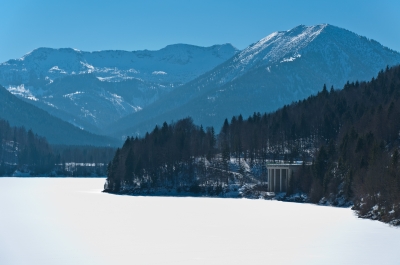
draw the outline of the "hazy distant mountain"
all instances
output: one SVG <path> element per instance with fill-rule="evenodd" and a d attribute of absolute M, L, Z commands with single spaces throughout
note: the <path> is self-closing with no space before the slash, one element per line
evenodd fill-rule
<path fill-rule="evenodd" d="M 55 115 L 85 129 L 96 130 L 124 116 L 141 110 L 151 103 L 155 102 L 163 95 L 206 72 L 230 58 L 238 51 L 230 44 L 203 47 L 181 44 L 167 46 L 159 51 L 111 51 L 85 52 L 73 49 L 61 49 L 39 48 L 16 60 L 10 60 L 0 65 L 0 84 L 4 86 L 12 93 L 28 100 L 41 108 L 45 109 Z"/>
<path fill-rule="evenodd" d="M 108 128 L 108 132 L 116 135 L 130 135 L 152 129 L 155 125 L 189 116 L 193 117 L 195 123 L 206 126 L 213 125 L 218 131 L 225 118 L 240 114 L 247 116 L 255 112 L 269 112 L 297 100 L 303 99 L 322 89 L 323 84 L 337 88 L 342 88 L 346 81 L 369 80 L 388 65 L 395 65 L 400 63 L 400 54 L 383 46 L 377 42 L 358 35 L 347 30 L 330 25 L 324 24 L 313 26 L 299 26 L 287 31 L 273 33 L 246 48 L 224 63 L 194 80 L 174 90 L 161 100 L 154 103 L 142 111 L 123 118 Z"/>
<path fill-rule="evenodd" d="M 114 146 L 119 144 L 119 142 L 108 137 L 96 135 L 80 129 L 62 120 L 51 115 L 45 111 L 34 106 L 18 98 L 7 91 L 4 87 L 0 86 L 0 118 L 8 121 L 11 126 L 24 126 L 27 130 L 31 129 L 40 136 L 45 136 L 49 143 L 54 144 L 84 145 L 107 146 L 109 145 Z"/>

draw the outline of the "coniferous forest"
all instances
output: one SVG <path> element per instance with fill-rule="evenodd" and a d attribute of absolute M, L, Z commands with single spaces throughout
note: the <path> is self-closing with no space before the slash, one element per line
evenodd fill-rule
<path fill-rule="evenodd" d="M 115 152 L 115 148 L 108 147 L 76 146 L 50 145 L 45 138 L 37 135 L 31 130 L 27 130 L 23 127 L 19 127 L 11 126 L 7 121 L 0 119 L 0 176 L 6 175 L 10 176 L 17 170 L 34 176 L 37 175 L 42 176 L 44 175 L 55 176 L 59 175 L 64 176 L 88 176 L 92 175 L 101 176 L 105 176 L 107 163 L 111 160 Z"/>
<path fill-rule="evenodd" d="M 265 166 L 267 161 L 303 161 L 303 166 L 292 177 L 287 197 L 300 193 L 306 195 L 306 201 L 323 204 L 346 205 L 352 202 L 360 217 L 370 218 L 398 224 L 400 219 L 400 173 L 399 169 L 400 123 L 400 66 L 382 70 L 372 81 L 347 83 L 340 91 L 324 86 L 322 91 L 301 101 L 287 105 L 273 113 L 255 113 L 246 119 L 240 115 L 225 120 L 217 135 L 213 129 L 195 125 L 190 117 L 173 123 L 155 127 L 153 131 L 141 138 L 128 137 L 122 148 L 118 149 L 108 167 L 108 176 L 104 191 L 116 193 L 149 193 L 161 190 L 203 195 L 226 196 L 233 187 L 241 189 L 250 183 L 259 190 L 265 190 L 266 177 Z"/>

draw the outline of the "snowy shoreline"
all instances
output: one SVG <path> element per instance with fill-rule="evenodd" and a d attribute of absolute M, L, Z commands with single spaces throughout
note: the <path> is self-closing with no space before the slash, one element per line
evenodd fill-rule
<path fill-rule="evenodd" d="M 105 188 L 102 192 L 117 195 L 123 195 L 141 197 L 164 197 L 187 198 L 214 198 L 239 199 L 264 200 L 268 200 L 306 204 L 322 206 L 329 206 L 337 208 L 349 208 L 361 219 L 367 219 L 388 224 L 392 227 L 400 227 L 400 220 L 393 218 L 389 220 L 383 220 L 377 208 L 372 209 L 365 215 L 360 215 L 358 210 L 352 201 L 346 201 L 343 197 L 335 198 L 323 198 L 317 203 L 310 202 L 307 195 L 298 193 L 287 196 L 285 193 L 278 193 L 276 194 L 260 190 L 256 185 L 249 185 L 247 184 L 240 187 L 237 185 L 231 185 L 230 189 L 222 189 L 217 193 L 216 187 L 207 187 L 212 189 L 212 193 L 204 187 L 196 192 L 190 191 L 192 187 L 183 187 L 180 189 L 169 189 L 165 188 L 151 189 L 143 189 L 137 188 L 125 189 L 121 192 L 114 192 Z"/>

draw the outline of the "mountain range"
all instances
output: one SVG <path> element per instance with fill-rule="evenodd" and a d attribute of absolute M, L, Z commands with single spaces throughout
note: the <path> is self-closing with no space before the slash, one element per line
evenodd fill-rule
<path fill-rule="evenodd" d="M 0 83 L 12 93 L 47 111 L 53 115 L 65 120 L 83 129 L 99 133 L 101 129 L 122 117 L 141 110 L 175 88 L 193 79 L 232 57 L 238 50 L 229 44 L 203 47 L 181 44 L 167 46 L 159 51 L 110 51 L 88 52 L 65 48 L 61 49 L 39 48 L 18 59 L 5 62 L 0 65 Z"/>
<path fill-rule="evenodd" d="M 85 52 L 73 49 L 61 49 L 39 48 L 18 59 L 0 64 L 0 83 L 13 94 L 59 118 L 69 122 L 80 129 L 121 139 L 129 135 L 141 135 L 166 121 L 168 122 L 191 116 L 196 124 L 215 127 L 218 132 L 224 119 L 236 115 L 248 116 L 256 112 L 270 112 L 290 103 L 307 97 L 320 91 L 325 83 L 328 87 L 341 88 L 348 81 L 369 80 L 382 69 L 400 63 L 400 54 L 374 41 L 347 30 L 327 24 L 311 26 L 301 25 L 286 31 L 275 32 L 240 51 L 230 44 L 202 47 L 180 44 L 170 45 L 158 51 L 111 51 Z"/>
<path fill-rule="evenodd" d="M 195 123 L 205 126 L 215 126 L 218 132 L 225 118 L 241 114 L 246 117 L 256 112 L 270 112 L 293 102 L 307 97 L 321 90 L 324 84 L 340 89 L 347 81 L 366 80 L 370 79 L 387 66 L 395 65 L 400 63 L 400 54 L 383 46 L 377 42 L 358 35 L 347 30 L 326 24 L 312 26 L 299 26 L 287 31 L 275 32 L 246 48 L 212 70 L 190 82 L 177 88 L 166 96 L 141 111 L 127 116 L 121 119 L 108 128 L 107 132 L 114 135 L 130 135 L 152 130 L 156 124 L 161 125 L 163 121 L 177 120 L 189 116 L 193 118 Z"/>

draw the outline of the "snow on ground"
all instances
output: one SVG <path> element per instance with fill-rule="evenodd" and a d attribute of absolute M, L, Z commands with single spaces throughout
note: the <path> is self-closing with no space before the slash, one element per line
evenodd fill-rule
<path fill-rule="evenodd" d="M 100 193 L 105 179 L 39 178 L 0 178 L 0 264 L 205 264 L 393 264 L 397 264 L 400 257 L 398 250 L 400 239 L 400 230 L 379 222 L 356 218 L 350 209 L 261 200 L 204 198 L 144 197 L 122 196 Z"/>

